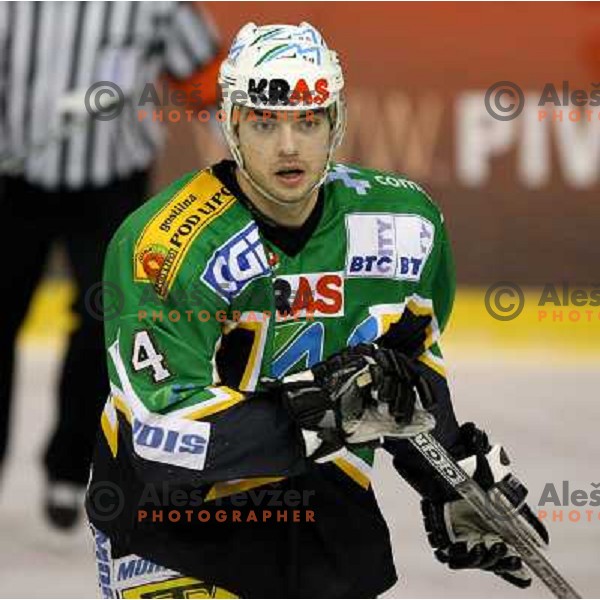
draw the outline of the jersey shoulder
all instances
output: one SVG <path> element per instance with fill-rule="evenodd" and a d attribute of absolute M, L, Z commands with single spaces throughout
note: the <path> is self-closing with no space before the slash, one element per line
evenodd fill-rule
<path fill-rule="evenodd" d="M 418 214 L 433 220 L 436 224 L 444 222 L 441 210 L 424 187 L 419 183 L 401 174 L 364 167 L 352 164 L 335 163 L 332 168 L 326 180 L 326 186 L 336 197 L 336 201 L 341 203 L 349 211 L 382 211 L 406 214 Z"/>
<path fill-rule="evenodd" d="M 105 272 L 116 266 L 123 273 L 124 262 L 128 261 L 132 268 L 131 276 L 134 283 L 151 283 L 159 296 L 165 299 L 176 280 L 187 280 L 197 274 L 198 268 L 208 262 L 215 249 L 222 245 L 239 230 L 247 214 L 235 197 L 208 168 L 184 175 L 154 196 L 127 217 L 111 240 L 107 253 Z"/>

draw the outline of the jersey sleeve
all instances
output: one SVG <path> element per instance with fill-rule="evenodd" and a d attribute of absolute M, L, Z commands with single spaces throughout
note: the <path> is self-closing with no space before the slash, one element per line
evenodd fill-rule
<path fill-rule="evenodd" d="M 165 71 L 172 79 L 183 80 L 191 76 L 197 71 L 207 67 L 219 54 L 221 43 L 219 34 L 208 11 L 198 3 L 188 2 L 176 2 L 171 16 L 170 25 L 166 32 L 165 39 Z"/>
<path fill-rule="evenodd" d="M 441 339 L 450 319 L 455 297 L 456 285 L 456 279 L 453 255 L 446 226 L 442 214 L 436 232 L 434 249 L 428 273 L 421 283 L 420 295 L 431 300 L 431 322 L 426 326 L 423 344 L 419 354 L 419 361 L 445 379 L 446 373 L 441 347 Z"/>
<path fill-rule="evenodd" d="M 440 212 L 429 263 L 424 270 L 421 284 L 418 289 L 418 297 L 430 300 L 430 308 L 424 312 L 412 307 L 409 301 L 400 320 L 391 326 L 381 343 L 389 347 L 396 347 L 416 359 L 417 368 L 431 390 L 436 405 L 430 410 L 437 422 L 432 434 L 446 447 L 451 448 L 458 438 L 459 430 L 453 406 L 440 344 L 440 338 L 446 327 L 450 318 L 455 295 L 456 283 L 454 262 L 446 226 Z M 386 437 L 384 448 L 393 455 L 393 464 L 399 474 L 423 496 L 432 497 L 443 494 L 444 486 L 429 465 L 408 441 Z"/>
<path fill-rule="evenodd" d="M 225 54 L 218 31 L 207 9 L 200 2 L 175 2 L 169 26 L 166 32 L 164 42 L 165 51 L 164 56 L 163 73 L 171 89 L 181 94 L 186 101 L 188 108 L 197 109 L 201 106 L 206 107 L 214 107 L 218 102 L 218 71 Z"/>
<path fill-rule="evenodd" d="M 177 274 L 164 299 L 154 293 L 152 283 L 135 281 L 135 265 L 132 273 L 132 259 L 145 261 L 149 269 L 154 261 L 169 260 L 160 257 L 159 249 L 150 247 L 144 256 L 132 256 L 132 243 L 127 234 L 113 238 L 106 257 L 104 280 L 105 288 L 115 289 L 123 308 L 104 323 L 110 381 L 110 394 L 102 416 L 103 443 L 108 445 L 113 456 L 123 453 L 143 480 L 166 480 L 201 485 L 245 477 L 290 476 L 302 470 L 305 460 L 303 447 L 296 434 L 296 429 L 281 404 L 263 393 L 248 393 L 220 384 L 215 358 L 228 312 L 228 304 L 201 283 L 193 284 L 198 270 L 188 269 L 188 275 Z"/>
<path fill-rule="evenodd" d="M 433 242 L 419 280 L 407 296 L 401 318 L 390 326 L 386 332 L 379 338 L 379 343 L 385 346 L 398 348 L 412 357 L 421 357 L 433 354 L 440 358 L 439 341 L 450 319 L 455 296 L 456 282 L 454 262 L 446 226 L 439 210 L 429 199 L 424 196 L 425 205 L 429 210 L 422 210 L 424 223 L 421 235 L 426 246 L 427 237 L 433 237 Z"/>
<path fill-rule="evenodd" d="M 438 324 L 441 333 L 444 331 L 448 323 L 451 313 L 455 297 L 456 285 L 456 278 L 454 260 L 446 226 L 442 218 L 437 242 L 438 248 L 438 256 L 435 264 L 431 281 L 431 288 L 429 292 L 432 298 L 434 311 Z"/>

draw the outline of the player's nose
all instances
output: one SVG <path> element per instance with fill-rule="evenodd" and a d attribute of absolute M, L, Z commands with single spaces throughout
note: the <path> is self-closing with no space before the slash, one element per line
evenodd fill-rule
<path fill-rule="evenodd" d="M 292 155 L 298 153 L 298 139 L 297 132 L 295 132 L 291 122 L 285 120 L 279 130 L 279 147 L 281 155 Z"/>

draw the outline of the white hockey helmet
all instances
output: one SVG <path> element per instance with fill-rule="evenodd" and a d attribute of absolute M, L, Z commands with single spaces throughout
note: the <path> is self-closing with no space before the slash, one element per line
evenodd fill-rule
<path fill-rule="evenodd" d="M 219 81 L 223 95 L 222 106 L 224 117 L 221 121 L 228 146 L 240 169 L 244 171 L 243 161 L 236 138 L 232 116 L 235 104 L 262 110 L 299 110 L 304 111 L 329 108 L 333 121 L 328 164 L 334 149 L 341 143 L 345 127 L 345 108 L 342 96 L 344 82 L 342 70 L 336 53 L 328 48 L 321 34 L 309 23 L 303 22 L 298 25 L 273 25 L 259 26 L 251 22 L 243 26 L 236 36 L 227 57 L 220 66 Z"/>

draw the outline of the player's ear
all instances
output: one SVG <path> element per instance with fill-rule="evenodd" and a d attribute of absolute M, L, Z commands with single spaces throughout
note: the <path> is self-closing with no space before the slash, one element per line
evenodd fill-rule
<path fill-rule="evenodd" d="M 334 104 L 329 107 L 326 110 L 327 117 L 331 128 L 333 130 L 335 126 L 337 115 L 337 109 L 335 104 Z"/>
<path fill-rule="evenodd" d="M 332 141 L 333 150 L 337 149 L 341 144 L 345 130 L 345 102 L 343 97 L 341 97 L 339 102 L 333 104 L 326 109 L 330 128 L 330 138 Z"/>
<path fill-rule="evenodd" d="M 231 113 L 232 127 L 232 132 L 235 139 L 239 144 L 239 130 L 240 124 L 244 116 L 244 108 L 239 106 L 234 105 Z"/>

